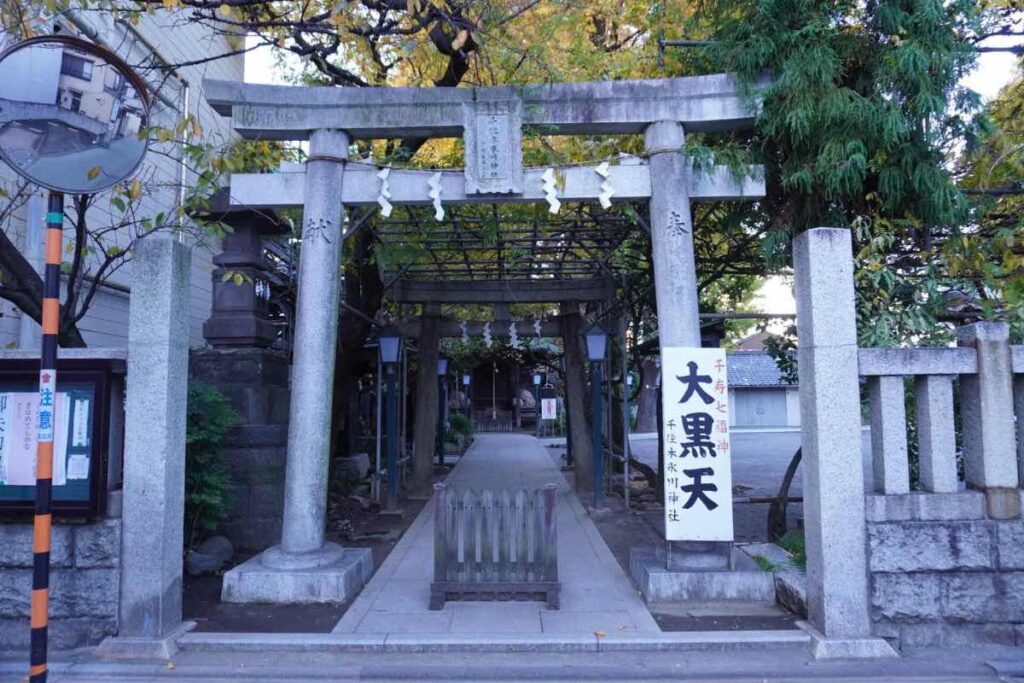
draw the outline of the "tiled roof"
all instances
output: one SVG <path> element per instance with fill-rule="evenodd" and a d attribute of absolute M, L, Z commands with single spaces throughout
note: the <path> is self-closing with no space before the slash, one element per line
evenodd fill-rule
<path fill-rule="evenodd" d="M 770 387 L 793 386 L 784 380 L 782 373 L 779 369 L 774 358 L 764 351 L 738 351 L 727 353 L 727 379 L 730 387 Z"/>

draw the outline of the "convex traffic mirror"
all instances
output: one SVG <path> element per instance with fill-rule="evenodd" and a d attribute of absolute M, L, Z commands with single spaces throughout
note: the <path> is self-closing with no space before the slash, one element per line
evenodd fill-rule
<path fill-rule="evenodd" d="M 69 36 L 44 36 L 19 43 L 0 54 L 0 156 L 23 177 L 50 190 L 75 194 L 89 194 L 107 189 L 129 177 L 139 166 L 147 150 L 148 101 L 143 83 L 120 59 L 105 49 Z"/>

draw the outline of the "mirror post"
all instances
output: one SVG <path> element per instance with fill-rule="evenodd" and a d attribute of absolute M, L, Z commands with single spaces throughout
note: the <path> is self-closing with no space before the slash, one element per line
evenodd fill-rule
<path fill-rule="evenodd" d="M 56 387 L 56 366 L 59 325 L 60 264 L 62 249 L 64 195 L 59 192 L 50 192 L 48 201 L 43 302 L 42 309 L 42 336 L 39 390 L 39 415 L 36 466 L 36 492 L 33 537 L 33 576 L 31 606 L 30 669 L 30 682 L 41 683 L 47 681 L 47 642 L 50 568 L 52 479 L 57 396 Z"/>

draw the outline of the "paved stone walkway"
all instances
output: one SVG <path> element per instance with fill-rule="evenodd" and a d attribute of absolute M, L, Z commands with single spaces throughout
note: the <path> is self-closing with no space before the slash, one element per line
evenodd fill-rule
<path fill-rule="evenodd" d="M 433 568 L 433 507 L 428 504 L 335 628 L 334 633 L 366 634 L 417 633 L 488 636 L 505 634 L 528 635 L 551 633 L 566 635 L 592 635 L 598 630 L 608 633 L 659 633 L 657 625 L 556 466 L 535 438 L 523 434 L 486 433 L 477 435 L 472 446 L 451 473 L 447 482 L 457 487 L 503 489 L 538 488 L 550 482 L 558 485 L 558 520 L 559 574 L 562 585 L 560 610 L 547 610 L 542 602 L 449 602 L 441 612 L 428 610 L 429 589 Z"/>

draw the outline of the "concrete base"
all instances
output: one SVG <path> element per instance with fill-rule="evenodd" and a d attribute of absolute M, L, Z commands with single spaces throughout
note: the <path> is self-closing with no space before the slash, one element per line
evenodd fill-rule
<path fill-rule="evenodd" d="M 404 509 L 400 508 L 395 508 L 391 509 L 385 508 L 378 511 L 376 515 L 383 517 L 387 517 L 391 518 L 400 519 L 404 518 Z"/>
<path fill-rule="evenodd" d="M 185 621 L 178 628 L 161 638 L 154 638 L 111 636 L 105 639 L 97 646 L 96 656 L 101 659 L 132 659 L 149 660 L 153 659 L 168 660 L 179 651 L 178 640 L 197 626 L 195 622 Z"/>
<path fill-rule="evenodd" d="M 659 559 L 655 548 L 631 548 L 630 565 L 632 578 L 640 589 L 647 603 L 730 601 L 741 601 L 774 604 L 776 597 L 773 575 L 760 569 L 755 562 L 741 552 L 733 551 L 734 569 L 721 571 L 700 569 L 684 571 L 671 571 L 666 568 L 664 559 Z"/>
<path fill-rule="evenodd" d="M 811 639 L 811 648 L 813 657 L 818 660 L 837 659 L 858 659 L 895 658 L 899 656 L 890 644 L 884 639 L 875 637 L 851 638 L 829 638 L 825 636 L 807 622 L 796 622 L 799 626 L 807 632 Z"/>
<path fill-rule="evenodd" d="M 731 555 L 735 552 L 730 543 L 716 542 L 672 541 L 656 548 L 656 557 L 661 562 L 672 572 L 707 571 L 728 571 L 732 569 L 730 565 Z"/>
<path fill-rule="evenodd" d="M 284 604 L 341 603 L 349 601 L 368 581 L 373 571 L 372 551 L 367 548 L 343 548 L 335 562 L 322 566 L 298 569 L 268 567 L 263 560 L 268 551 L 256 556 L 227 572 L 223 578 L 222 601 L 230 603 L 261 603 Z"/>

